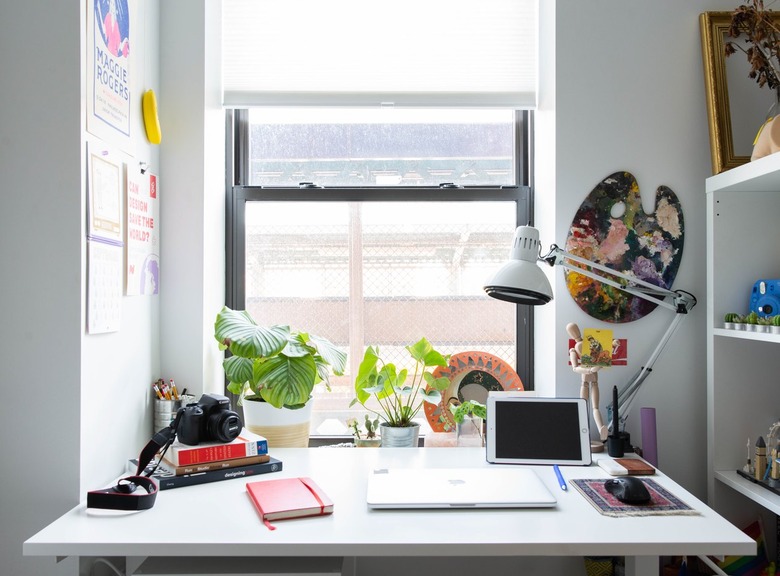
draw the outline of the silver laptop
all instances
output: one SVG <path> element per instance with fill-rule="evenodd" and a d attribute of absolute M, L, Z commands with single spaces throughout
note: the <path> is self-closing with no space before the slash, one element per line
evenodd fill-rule
<path fill-rule="evenodd" d="M 390 468 L 373 470 L 368 477 L 367 503 L 370 508 L 514 508 L 551 507 L 556 505 L 556 499 L 532 469 L 517 467 L 492 467 L 488 468 Z"/>

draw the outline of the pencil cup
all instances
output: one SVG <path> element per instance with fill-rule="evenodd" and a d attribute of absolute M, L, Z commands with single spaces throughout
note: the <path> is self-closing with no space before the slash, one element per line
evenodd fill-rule
<path fill-rule="evenodd" d="M 153 433 L 169 426 L 175 417 L 178 411 L 183 405 L 181 400 L 166 400 L 154 399 L 154 418 Z"/>

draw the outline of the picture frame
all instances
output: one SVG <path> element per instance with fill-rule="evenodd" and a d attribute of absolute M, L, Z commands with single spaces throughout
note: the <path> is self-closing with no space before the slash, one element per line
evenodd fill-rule
<path fill-rule="evenodd" d="M 730 11 L 717 11 L 700 13 L 700 28 L 712 166 L 713 175 L 749 162 L 756 133 L 763 123 L 774 96 L 770 90 L 759 87 L 757 83 L 748 77 L 749 66 L 744 55 L 737 54 L 727 59 L 724 49 L 732 16 Z M 780 25 L 780 14 L 775 18 Z"/>

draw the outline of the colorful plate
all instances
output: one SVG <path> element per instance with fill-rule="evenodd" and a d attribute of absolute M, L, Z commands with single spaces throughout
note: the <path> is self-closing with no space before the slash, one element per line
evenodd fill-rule
<path fill-rule="evenodd" d="M 524 390 L 521 379 L 512 367 L 499 358 L 489 353 L 472 351 L 452 355 L 447 367 L 437 367 L 433 374 L 436 378 L 444 376 L 450 379 L 451 384 L 442 394 L 442 401 L 438 404 L 425 403 L 424 408 L 427 420 L 434 432 L 447 432 L 455 429 L 455 424 L 450 411 L 446 407 L 452 398 L 456 398 L 461 402 L 468 400 L 478 401 L 485 404 L 489 391 L 514 390 Z"/>

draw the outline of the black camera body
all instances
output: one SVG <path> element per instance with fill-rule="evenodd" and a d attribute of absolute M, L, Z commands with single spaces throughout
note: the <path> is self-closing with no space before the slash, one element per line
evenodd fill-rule
<path fill-rule="evenodd" d="M 225 396 L 217 394 L 203 394 L 197 403 L 192 403 L 180 409 L 177 415 L 178 425 L 176 432 L 179 441 L 188 445 L 196 445 L 202 442 L 217 442 L 228 443 L 235 439 L 239 434 L 242 428 L 242 422 L 238 414 L 231 410 L 230 400 Z"/>

